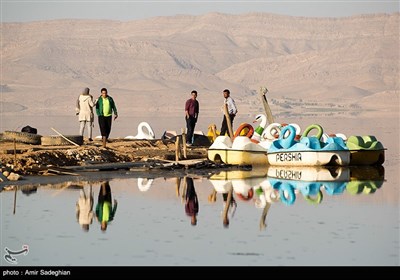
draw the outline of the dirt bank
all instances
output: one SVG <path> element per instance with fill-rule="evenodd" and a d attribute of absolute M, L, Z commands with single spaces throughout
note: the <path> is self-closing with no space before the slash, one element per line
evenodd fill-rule
<path fill-rule="evenodd" d="M 67 146 L 47 146 L 16 143 L 14 148 L 14 142 L 0 141 L 0 162 L 3 168 L 7 167 L 18 174 L 25 175 L 34 175 L 39 170 L 49 166 L 65 167 L 66 166 L 79 166 L 88 164 L 103 163 L 134 162 L 145 161 L 149 159 L 175 160 L 175 142 L 166 140 L 136 140 L 114 139 L 107 143 L 107 148 L 101 147 L 101 143 L 97 141 L 90 142 L 86 141 L 79 147 L 73 145 Z M 192 146 L 187 148 L 187 159 L 207 158 L 207 147 Z"/>

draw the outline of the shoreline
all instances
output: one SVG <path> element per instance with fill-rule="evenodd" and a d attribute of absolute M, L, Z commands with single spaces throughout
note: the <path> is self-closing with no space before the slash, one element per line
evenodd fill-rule
<path fill-rule="evenodd" d="M 176 146 L 175 141 L 158 139 L 152 140 L 139 140 L 111 139 L 106 148 L 102 147 L 100 141 L 96 141 L 90 142 L 85 140 L 83 145 L 79 146 L 68 145 L 60 146 L 51 146 L 35 145 L 20 143 L 15 143 L 7 141 L 0 141 L 1 144 L 0 155 L 1 172 L 13 172 L 19 175 L 26 176 L 36 176 L 55 175 L 50 173 L 45 170 L 61 168 L 85 166 L 92 166 L 92 169 L 103 164 L 102 170 L 107 170 L 118 169 L 117 166 L 125 163 L 143 163 L 143 165 L 149 167 L 151 162 L 159 161 L 164 162 L 175 162 L 176 154 Z M 207 159 L 207 146 L 191 146 L 186 148 L 186 160 Z M 121 169 L 130 169 L 130 166 L 121 166 Z M 110 164 L 110 168 L 104 168 L 104 164 Z M 58 174 L 69 174 L 62 170 Z M 184 159 L 182 155 L 179 159 Z M 71 172 L 76 172 L 70 168 Z"/>

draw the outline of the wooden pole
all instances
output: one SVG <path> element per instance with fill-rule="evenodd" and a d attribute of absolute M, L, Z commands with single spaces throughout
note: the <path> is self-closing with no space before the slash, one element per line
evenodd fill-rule
<path fill-rule="evenodd" d="M 59 189 L 55 192 L 54 192 L 50 195 L 53 197 L 58 195 L 70 186 L 70 184 L 66 184 L 66 185 Z"/>
<path fill-rule="evenodd" d="M 208 201 L 211 203 L 217 202 L 216 201 L 216 197 L 217 193 L 215 189 L 213 189 L 212 192 L 208 197 Z"/>
<path fill-rule="evenodd" d="M 233 192 L 233 188 L 231 188 L 228 193 L 228 194 L 225 206 L 223 212 L 223 220 L 227 220 L 227 222 L 229 218 L 228 217 L 228 212 L 231 204 Z"/>
<path fill-rule="evenodd" d="M 266 203 L 266 204 L 263 210 L 263 212 L 261 216 L 260 223 L 260 230 L 261 230 L 265 229 L 267 225 L 266 224 L 265 222 L 267 214 L 268 214 L 268 211 L 271 205 L 271 203 L 267 202 Z"/>
<path fill-rule="evenodd" d="M 184 180 L 183 185 L 181 200 L 181 203 L 185 203 L 186 199 L 186 192 L 187 188 L 186 177 L 184 177 L 183 180 Z"/>
<path fill-rule="evenodd" d="M 15 216 L 16 210 L 16 206 L 17 192 L 17 186 L 15 186 L 14 201 L 13 213 Z"/>
<path fill-rule="evenodd" d="M 183 156 L 186 160 L 187 156 L 187 152 L 186 139 L 186 135 L 185 130 L 183 127 L 181 130 L 182 134 L 182 138 L 183 152 Z"/>
<path fill-rule="evenodd" d="M 16 166 L 17 162 L 16 147 L 16 141 L 15 137 L 13 141 L 14 147 L 14 168 Z"/>
<path fill-rule="evenodd" d="M 180 137 L 178 136 L 176 137 L 175 148 L 175 160 L 178 161 L 179 161 L 180 157 Z"/>
<path fill-rule="evenodd" d="M 176 196 L 179 197 L 180 193 L 181 177 L 177 177 L 176 180 Z"/>
<path fill-rule="evenodd" d="M 53 128 L 51 128 L 51 129 L 64 139 L 74 145 L 79 147 L 79 145 L 66 137 L 55 129 Z"/>
<path fill-rule="evenodd" d="M 229 136 L 232 140 L 234 135 L 233 133 L 232 126 L 230 119 L 229 113 L 228 111 L 227 104 L 226 104 L 222 107 L 224 107 L 224 113 L 226 120 L 228 128 L 228 129 Z"/>
<path fill-rule="evenodd" d="M 272 117 L 272 112 L 267 101 L 266 94 L 268 91 L 269 90 L 265 87 L 261 87 L 259 93 L 261 97 L 266 114 L 268 122 L 271 124 L 275 122 L 273 116 Z"/>

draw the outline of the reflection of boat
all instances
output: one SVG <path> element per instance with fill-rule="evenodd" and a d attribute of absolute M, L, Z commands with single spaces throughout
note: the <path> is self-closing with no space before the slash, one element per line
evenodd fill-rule
<path fill-rule="evenodd" d="M 298 168 L 288 167 L 274 168 L 268 171 L 268 180 L 271 186 L 279 192 L 279 196 L 282 202 L 287 205 L 293 204 L 296 199 L 296 193 L 301 193 L 306 201 L 313 203 L 321 203 L 323 195 L 321 191 L 325 191 L 328 195 L 336 195 L 341 194 L 346 190 L 351 194 L 368 193 L 372 193 L 382 186 L 384 179 L 384 166 L 357 166 L 355 167 L 335 167 L 324 168 L 318 167 L 304 167 Z M 282 176 L 282 174 L 290 174 L 287 176 Z M 294 176 L 291 174 L 298 174 Z"/>
<path fill-rule="evenodd" d="M 269 166 L 267 174 L 269 178 L 270 177 L 281 179 L 297 180 L 310 181 L 348 181 L 350 177 L 350 170 L 348 167 L 330 166 Z"/>
<path fill-rule="evenodd" d="M 213 180 L 227 180 L 238 179 L 255 178 L 259 177 L 263 178 L 267 176 L 268 171 L 267 167 L 261 166 L 255 166 L 250 169 L 244 170 L 227 170 L 221 171 L 212 175 L 211 175 L 210 179 Z"/>
<path fill-rule="evenodd" d="M 211 161 L 218 162 L 223 162 L 227 164 L 238 165 L 268 165 L 267 149 L 258 144 L 251 141 L 251 139 L 245 136 L 237 136 L 232 143 L 230 138 L 226 136 L 218 136 L 208 150 L 208 157 Z"/>
<path fill-rule="evenodd" d="M 299 195 L 310 204 L 316 205 L 323 202 L 324 193 L 330 196 L 337 196 L 342 194 L 346 191 L 352 194 L 360 194 L 362 193 L 371 194 L 381 187 L 384 181 L 384 166 L 367 166 L 347 167 L 331 166 L 327 167 L 315 166 L 311 167 L 297 166 L 269 166 L 271 167 L 245 171 L 224 171 L 219 174 L 211 176 L 209 180 L 212 183 L 213 189 L 212 193 L 208 196 L 208 201 L 211 203 L 215 202 L 218 193 L 223 194 L 224 200 L 234 193 L 236 197 L 247 202 L 251 201 L 254 202 L 255 207 L 262 210 L 259 224 L 261 230 L 266 228 L 266 218 L 272 204 L 279 202 L 289 206 L 294 204 Z"/>
<path fill-rule="evenodd" d="M 227 193 L 232 187 L 237 195 L 245 200 L 253 199 L 257 208 L 263 208 L 269 203 L 273 203 L 279 201 L 287 205 L 292 205 L 296 200 L 296 195 L 301 194 L 306 201 L 312 204 L 318 204 L 322 202 L 324 192 L 329 195 L 341 195 L 346 189 L 350 194 L 373 193 L 382 186 L 384 179 L 384 166 L 363 166 L 349 167 L 329 166 L 325 167 L 317 166 L 312 167 L 290 166 L 271 166 L 267 168 L 262 168 L 246 171 L 225 171 L 210 177 L 210 181 L 218 193 Z"/>
<path fill-rule="evenodd" d="M 362 193 L 367 194 L 373 193 L 382 186 L 385 179 L 384 178 L 385 171 L 383 166 L 358 166 L 351 168 L 350 177 L 350 181 L 346 186 L 346 190 L 351 194 L 358 194 Z"/>
<path fill-rule="evenodd" d="M 236 170 L 222 171 L 217 174 L 213 174 L 209 179 L 217 193 L 227 193 L 231 188 L 238 198 L 242 200 L 247 201 L 251 200 L 254 196 L 254 186 L 259 186 L 265 179 L 267 175 L 267 168 L 263 166 L 254 166 L 249 170 Z"/>
<path fill-rule="evenodd" d="M 251 170 L 241 170 L 223 171 L 217 174 L 212 175 L 209 179 L 213 186 L 215 190 L 219 193 L 227 193 L 232 187 L 234 192 L 240 199 L 244 200 L 248 200 L 252 198 L 254 194 L 253 186 L 258 186 L 264 180 L 265 180 L 267 169 L 259 167 L 260 168 L 254 168 Z"/>

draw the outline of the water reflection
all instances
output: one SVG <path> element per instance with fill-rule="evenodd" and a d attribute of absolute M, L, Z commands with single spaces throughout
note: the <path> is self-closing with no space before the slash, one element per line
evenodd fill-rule
<path fill-rule="evenodd" d="M 143 192 L 148 191 L 152 185 L 154 180 L 154 179 L 143 178 L 139 177 L 137 181 L 138 189 Z"/>
<path fill-rule="evenodd" d="M 337 195 L 341 194 L 346 190 L 351 194 L 372 193 L 382 186 L 384 179 L 384 166 L 367 166 L 363 167 L 310 167 L 296 168 L 292 167 L 280 168 L 272 167 L 268 169 L 267 181 L 261 183 L 257 193 L 261 195 L 264 191 L 269 194 L 274 191 L 273 197 L 280 197 L 280 201 L 286 205 L 291 205 L 296 201 L 296 196 L 300 193 L 305 200 L 312 204 L 318 204 L 322 202 L 324 193 L 331 195 Z"/>
<path fill-rule="evenodd" d="M 382 187 L 385 180 L 385 170 L 383 166 L 341 167 L 272 167 L 257 168 L 250 170 L 237 170 L 221 171 L 206 178 L 198 176 L 171 177 L 175 182 L 174 190 L 176 197 L 180 198 L 186 216 L 190 217 L 190 225 L 197 225 L 200 205 L 202 201 L 202 196 L 198 196 L 198 190 L 195 186 L 196 179 L 206 179 L 206 183 L 211 187 L 211 191 L 207 188 L 201 188 L 199 193 L 206 192 L 205 201 L 220 219 L 224 228 L 229 228 L 231 222 L 234 218 L 236 211 L 241 211 L 241 204 L 253 205 L 257 209 L 263 211 L 259 217 L 259 228 L 265 230 L 267 226 L 267 216 L 272 204 L 281 203 L 285 206 L 292 206 L 301 199 L 309 204 L 317 205 L 323 203 L 325 196 L 338 196 L 347 193 L 351 195 L 372 194 Z M 101 181 L 64 182 L 57 185 L 53 184 L 49 187 L 56 189 L 51 196 L 59 195 L 65 190 L 75 190 L 80 192 L 76 195 L 75 206 L 76 220 L 85 232 L 89 230 L 94 218 L 99 222 L 101 231 L 105 232 L 108 226 L 114 219 L 117 211 L 118 203 L 113 197 L 109 180 Z M 152 193 L 159 191 L 159 186 L 152 188 L 157 179 L 141 176 L 132 180 L 137 180 L 137 189 L 145 196 L 152 196 Z M 38 189 L 37 185 L 15 187 L 13 214 L 15 214 L 16 204 L 16 193 L 17 189 L 28 196 L 36 196 Z M 98 197 L 94 213 L 93 211 L 94 201 L 93 197 L 98 187 Z M 216 203 L 221 206 L 213 207 Z"/>
<path fill-rule="evenodd" d="M 230 227 L 229 226 L 229 215 L 232 219 L 236 210 L 237 204 L 233 196 L 233 190 L 232 188 L 227 192 L 229 193 L 223 193 L 222 195 L 224 203 L 223 214 L 222 212 L 223 226 L 226 228 Z"/>
<path fill-rule="evenodd" d="M 80 193 L 78 201 L 76 203 L 76 218 L 78 222 L 81 226 L 84 231 L 89 231 L 89 227 L 92 223 L 93 219 L 93 207 L 94 201 L 93 196 L 92 185 L 90 185 L 89 190 L 86 191 L 84 186 L 80 191 Z"/>
<path fill-rule="evenodd" d="M 116 213 L 117 207 L 118 204 L 116 199 L 115 198 L 112 202 L 112 197 L 111 188 L 109 182 L 110 181 L 106 181 L 102 183 L 101 182 L 101 187 L 99 189 L 98 201 L 96 207 L 96 217 L 99 222 L 101 226 L 101 229 L 103 232 L 107 230 L 108 225 L 114 218 Z"/>
<path fill-rule="evenodd" d="M 189 177 L 185 177 L 186 188 L 185 203 L 185 212 L 187 216 L 191 217 L 191 223 L 193 226 L 197 225 L 197 217 L 199 210 L 199 204 L 198 199 L 194 185 L 193 178 Z"/>
<path fill-rule="evenodd" d="M 256 208 L 263 209 L 259 224 L 260 229 L 266 229 L 266 218 L 271 205 L 275 203 L 280 202 L 287 206 L 292 206 L 299 195 L 310 204 L 320 204 L 323 200 L 324 194 L 332 195 L 341 195 L 345 190 L 352 195 L 357 194 L 372 194 L 378 189 L 382 187 L 384 180 L 384 166 L 363 166 L 361 167 L 270 167 L 266 169 L 260 169 L 249 171 L 225 171 L 210 177 L 209 179 L 213 186 L 213 191 L 208 197 L 208 201 L 212 203 L 216 201 L 216 193 L 222 193 L 225 201 L 233 201 L 236 210 L 236 202 L 233 195 L 235 195 L 243 201 L 253 201 Z M 224 210 L 224 226 L 228 226 L 230 222 L 227 215 L 230 203 Z"/>
<path fill-rule="evenodd" d="M 316 241 L 323 248 L 318 258 L 324 264 L 329 263 L 322 256 L 324 252 L 339 251 L 332 260 L 336 264 L 342 264 L 343 250 L 359 261 L 368 255 L 363 253 L 368 247 L 372 253 L 383 246 L 397 258 L 393 240 L 397 241 L 398 229 L 393 224 L 398 209 L 381 200 L 385 174 L 383 168 L 353 168 L 337 167 L 332 169 L 320 168 L 281 168 L 277 169 L 270 168 L 224 171 L 214 175 L 193 175 L 189 169 L 186 175 L 152 178 L 146 178 L 146 173 L 126 173 L 124 178 L 113 178 L 111 173 L 96 174 L 97 180 L 83 181 L 81 177 L 74 181 L 29 186 L 25 185 L 2 191 L 2 228 L 3 244 L 9 248 L 19 248 L 24 244 L 29 244 L 30 251 L 26 258 L 20 258 L 21 264 L 30 265 L 108 265 L 109 256 L 102 256 L 102 251 L 119 252 L 112 255 L 113 265 L 145 265 L 214 264 L 213 255 L 220 260 L 230 259 L 222 265 L 243 263 L 265 265 L 265 263 L 281 265 L 282 247 L 288 248 L 287 259 L 296 258 L 291 264 L 303 264 L 304 259 L 316 261 L 314 246 Z M 199 253 L 194 256 L 186 250 L 189 243 Z M 29 195 L 20 195 L 16 204 L 16 192 L 27 193 L 28 189 L 34 190 Z M 379 234 L 390 235 L 392 239 L 375 239 Z M 76 257 L 77 245 L 83 253 Z M 126 244 L 132 244 L 132 250 L 126 250 Z M 388 254 L 381 252 L 382 258 Z M 368 265 L 373 261 L 367 258 Z M 363 236 L 362 240 L 354 237 Z"/>

